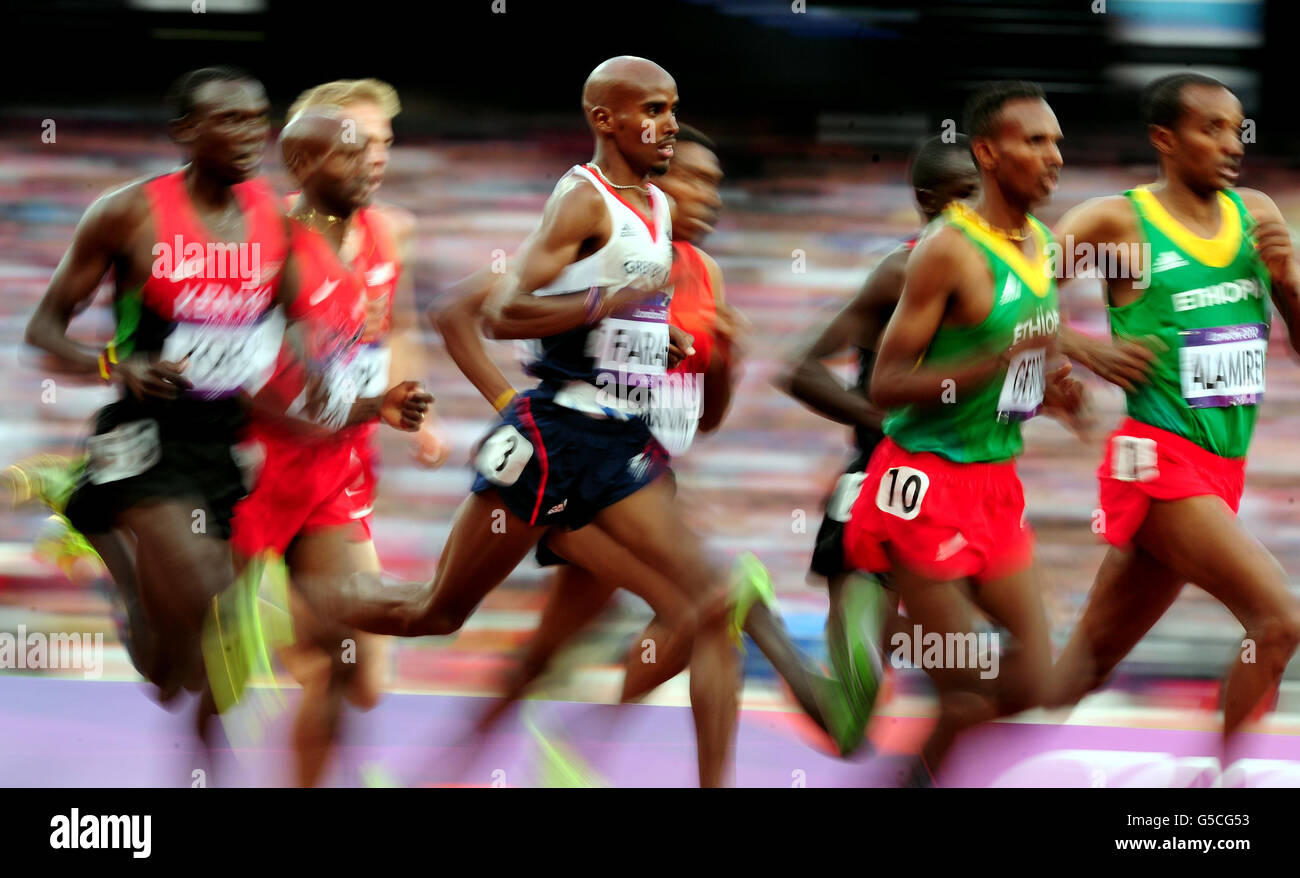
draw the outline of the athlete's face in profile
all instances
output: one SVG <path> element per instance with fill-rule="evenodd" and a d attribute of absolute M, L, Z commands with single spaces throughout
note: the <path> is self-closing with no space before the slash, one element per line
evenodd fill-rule
<path fill-rule="evenodd" d="M 699 241 L 712 232 L 721 206 L 719 188 L 723 175 L 715 154 L 703 145 L 692 142 L 678 142 L 668 172 L 656 181 L 657 185 L 673 199 L 672 233 L 674 240 Z"/>
<path fill-rule="evenodd" d="M 998 117 L 998 127 L 995 136 L 977 139 L 976 154 L 983 166 L 992 169 L 1000 187 L 1010 196 L 1028 207 L 1046 200 L 1056 188 L 1063 162 L 1058 146 L 1063 136 L 1054 113 L 1045 101 L 1035 98 L 1024 98 L 1009 101 L 1003 105 Z"/>
<path fill-rule="evenodd" d="M 674 157 L 675 139 L 678 130 L 676 114 L 679 101 L 675 84 L 671 78 L 664 75 L 659 81 L 638 87 L 627 87 L 618 107 L 614 108 L 612 122 L 617 146 L 635 173 L 666 174 Z"/>
<path fill-rule="evenodd" d="M 368 134 L 368 139 L 365 160 L 365 172 L 367 180 L 367 190 L 364 197 L 367 204 L 372 201 L 383 179 L 390 157 L 390 151 L 394 140 L 390 116 L 385 113 L 379 105 L 371 101 L 359 101 L 348 104 L 345 108 L 349 115 L 355 118 Z"/>
<path fill-rule="evenodd" d="M 194 95 L 194 108 L 188 116 L 174 127 L 174 135 L 178 141 L 188 146 L 194 163 L 231 184 L 250 179 L 259 173 L 269 131 L 268 113 L 269 104 L 261 84 L 251 80 L 236 81 L 211 81 L 201 85 Z"/>
<path fill-rule="evenodd" d="M 1173 131 L 1157 126 L 1152 127 L 1152 141 L 1159 151 L 1171 158 L 1177 172 L 1187 183 L 1195 188 L 1211 191 L 1236 186 L 1244 150 L 1241 138 L 1243 112 L 1240 103 L 1232 93 L 1224 88 L 1200 85 L 1189 85 L 1182 88 L 1181 97 L 1184 109 Z"/>
<path fill-rule="evenodd" d="M 360 121 L 345 113 L 339 120 L 339 131 L 326 154 L 303 182 L 303 187 L 338 214 L 349 213 L 365 205 L 370 187 L 366 159 L 370 135 Z"/>

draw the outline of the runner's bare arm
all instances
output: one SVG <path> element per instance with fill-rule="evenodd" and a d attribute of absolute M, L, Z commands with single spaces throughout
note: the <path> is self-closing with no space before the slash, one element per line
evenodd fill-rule
<path fill-rule="evenodd" d="M 740 336 L 745 332 L 743 317 L 726 303 L 724 284 L 720 268 L 712 257 L 699 251 L 708 272 L 715 300 L 718 322 L 716 329 L 717 343 L 705 372 L 702 410 L 698 427 L 701 432 L 707 433 L 717 429 L 725 418 L 732 401 L 735 385 L 740 375 L 739 362 L 743 346 Z"/>
<path fill-rule="evenodd" d="M 898 306 L 883 335 L 870 384 L 870 399 L 884 410 L 912 403 L 939 404 L 949 381 L 955 382 L 955 390 L 960 396 L 966 388 L 983 383 L 1005 368 L 1008 360 L 1005 351 L 975 352 L 973 356 L 932 366 L 923 365 L 922 360 L 942 322 L 950 301 L 973 273 L 968 266 L 974 255 L 956 230 L 944 229 L 925 238 L 913 252 L 908 261 L 903 291 Z"/>
<path fill-rule="evenodd" d="M 502 283 L 489 294 L 484 306 L 484 318 L 494 337 L 504 337 L 502 319 L 522 321 L 529 329 L 531 337 L 544 337 L 581 326 L 589 320 L 585 293 L 553 296 L 534 296 L 533 291 L 543 287 L 558 277 L 565 267 L 576 260 L 583 243 L 597 237 L 608 238 L 610 223 L 603 199 L 591 186 L 576 182 L 568 188 L 552 196 L 546 207 L 540 225 L 525 241 L 511 263 Z"/>
<path fill-rule="evenodd" d="M 896 306 L 902 291 L 906 263 L 910 252 L 907 248 L 900 247 L 885 256 L 868 277 L 863 287 L 831 321 L 824 325 L 813 341 L 793 356 L 778 377 L 777 384 L 785 392 L 818 414 L 843 424 L 879 429 L 884 412 L 854 388 L 847 387 L 825 366 L 824 361 L 854 346 L 875 350 L 885 326 L 880 317 Z"/>
<path fill-rule="evenodd" d="M 1270 274 L 1273 300 L 1288 329 L 1289 339 L 1292 349 L 1300 353 L 1300 268 L 1297 264 L 1290 233 L 1285 221 L 1276 205 L 1269 196 L 1255 190 L 1239 189 L 1237 191 L 1256 223 L 1253 233 L 1258 251 Z"/>
<path fill-rule="evenodd" d="M 1155 354 L 1147 346 L 1131 340 L 1121 339 L 1114 342 L 1094 338 L 1069 326 L 1064 291 L 1071 281 L 1062 279 L 1059 286 L 1062 317 L 1058 337 L 1059 353 L 1077 362 L 1107 381 L 1129 391 L 1137 384 L 1145 382 Z M 1056 240 L 1090 245 L 1094 250 L 1101 245 L 1127 243 L 1134 233 L 1132 208 L 1124 196 L 1108 196 L 1089 200 L 1067 212 L 1054 232 Z M 1064 253 L 1062 258 L 1072 259 L 1074 254 Z"/>
<path fill-rule="evenodd" d="M 389 374 L 406 377 L 426 377 L 425 351 L 419 337 L 419 323 L 415 297 L 414 276 L 411 252 L 415 229 L 415 217 L 406 211 L 387 205 L 378 209 L 378 214 L 387 225 L 398 250 L 400 262 L 403 268 L 393 295 L 389 344 L 391 354 Z"/>
<path fill-rule="evenodd" d="M 124 253 L 131 236 L 148 214 L 147 202 L 139 185 L 132 185 L 103 194 L 88 208 L 78 224 L 72 242 L 54 272 L 47 289 L 26 327 L 25 342 L 43 352 L 41 367 L 64 375 L 98 377 L 100 373 L 99 355 L 103 348 L 93 348 L 69 338 L 66 333 L 72 317 L 92 299 L 108 271 Z"/>
<path fill-rule="evenodd" d="M 444 296 L 446 302 L 430 312 L 431 320 L 443 338 L 447 353 L 463 373 L 490 404 L 497 405 L 513 387 L 505 375 L 490 358 L 484 345 L 481 332 L 482 310 L 490 292 L 504 281 L 504 276 L 484 268 L 452 287 Z"/>

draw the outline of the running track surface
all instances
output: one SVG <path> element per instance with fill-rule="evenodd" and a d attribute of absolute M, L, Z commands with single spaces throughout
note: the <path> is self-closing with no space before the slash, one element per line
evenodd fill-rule
<path fill-rule="evenodd" d="M 846 459 L 845 431 L 812 415 L 771 387 L 782 350 L 802 329 L 829 316 L 860 284 L 870 267 L 917 224 L 899 165 L 822 159 L 774 162 L 752 179 L 727 182 L 724 218 L 707 245 L 723 269 L 729 296 L 755 323 L 754 350 L 727 425 L 680 462 L 682 494 L 719 556 L 753 548 L 771 568 L 783 606 L 804 647 L 817 651 L 826 593 L 803 582 L 822 499 Z M 0 630 L 104 632 L 106 651 L 104 680 L 87 682 L 0 675 L 0 784 L 179 783 L 153 762 L 189 747 L 180 718 L 161 711 L 136 689 L 99 594 L 71 589 L 56 571 L 33 563 L 27 552 L 42 516 L 0 513 Z M 1 387 L 0 463 L 38 450 L 73 451 L 84 434 L 87 419 L 108 398 L 104 389 L 57 385 L 57 399 L 44 397 L 46 377 L 20 358 L 22 330 L 82 212 L 98 192 L 133 178 L 174 168 L 176 152 L 158 133 L 98 132 L 93 125 L 61 125 L 57 145 L 17 136 L 0 138 L 0 349 L 7 379 Z M 476 701 L 512 665 L 512 655 L 535 623 L 544 595 L 541 572 L 527 563 L 484 603 L 459 636 L 393 644 L 395 686 L 413 694 L 392 696 L 355 728 L 363 737 L 345 752 L 333 783 L 356 784 L 360 765 L 378 765 L 403 784 L 490 783 L 492 770 L 457 779 L 457 740 Z M 435 302 L 439 288 L 490 262 L 497 247 L 510 252 L 530 229 L 555 179 L 590 149 L 581 139 L 567 143 L 399 144 L 381 195 L 418 215 L 413 271 L 421 306 Z M 1156 777 L 1207 781 L 1195 758 L 1212 755 L 1212 719 L 1201 712 L 1193 730 L 1136 730 L 1140 712 L 1121 713 L 1105 730 L 1027 722 L 999 724 L 976 734 L 968 745 L 989 747 L 956 767 L 953 782 L 981 785 L 1010 768 L 1070 785 Z M 387 467 L 375 519 L 376 541 L 386 569 L 401 577 L 426 577 L 434 568 L 454 508 L 468 489 L 467 453 L 489 423 L 488 408 L 448 360 L 435 333 L 426 332 L 430 363 L 426 375 L 455 448 L 453 464 L 433 473 L 414 468 L 400 436 L 385 434 Z M 1055 638 L 1067 637 L 1103 551 L 1091 529 L 1102 434 L 1082 446 L 1052 421 L 1038 419 L 1027 428 L 1027 453 L 1020 463 L 1031 519 L 1038 531 L 1041 580 Z M 1300 565 L 1294 438 L 1300 430 L 1300 370 L 1275 331 L 1265 401 L 1251 458 L 1241 518 L 1294 576 Z M 693 752 L 680 680 L 667 704 L 632 708 L 610 738 L 589 727 L 606 707 L 542 702 L 538 721 L 554 720 L 615 784 L 686 785 L 694 783 Z M 791 785 L 802 770 L 807 786 L 870 784 L 889 774 L 885 762 L 845 763 L 822 757 L 805 743 L 805 731 L 751 658 L 741 728 L 736 768 L 740 785 Z M 1214 677 L 1227 661 L 1240 628 L 1198 590 L 1189 589 L 1125 666 L 1186 704 L 1175 677 Z M 549 698 L 610 701 L 618 686 L 612 663 L 645 620 L 645 607 L 624 605 L 623 614 L 596 632 L 566 687 L 547 689 Z M 1043 218 L 1050 222 L 1084 198 L 1121 190 L 1149 178 L 1141 168 L 1069 168 Z M 503 729 L 478 765 L 504 770 L 509 785 L 528 785 L 531 739 L 518 725 Z M 231 783 L 280 784 L 288 764 L 283 751 L 252 748 L 232 762 Z M 1294 224 L 1300 217 L 1300 177 L 1250 168 L 1247 184 L 1267 190 Z M 1105 331 L 1099 296 L 1084 283 L 1068 294 L 1072 322 L 1095 334 Z M 910 750 L 923 732 L 924 720 L 906 715 L 878 729 L 882 750 Z M 1149 753 L 1133 765 L 1100 764 L 1098 755 L 1049 756 L 1055 768 L 1022 762 L 1036 754 L 1102 748 Z M 73 327 L 85 339 L 109 336 L 107 298 L 104 294 Z M 1300 758 L 1300 737 L 1262 736 L 1259 758 Z M 1093 381 L 1103 434 L 1119 417 L 1119 396 Z M 492 348 L 508 374 L 518 375 L 510 345 Z M 1198 693 L 1194 710 L 1212 709 L 1214 699 Z M 287 741 L 284 728 L 273 726 L 266 740 Z M 268 172 L 283 189 L 284 176 L 268 162 Z"/>
<path fill-rule="evenodd" d="M 621 787 L 675 787 L 695 785 L 695 749 L 689 709 L 669 706 L 530 702 L 504 718 L 496 731 L 481 737 L 471 727 L 486 700 L 464 696 L 390 695 L 365 717 L 351 716 L 352 728 L 327 777 L 327 786 L 550 786 L 540 766 L 535 728 L 580 754 L 606 785 Z M 156 707 L 137 684 L 12 676 L 1 679 L 0 775 L 8 786 L 107 786 L 188 787 L 201 777 L 205 786 L 285 786 L 291 762 L 285 747 L 287 710 L 265 726 L 267 743 L 234 749 L 219 744 L 212 762 L 198 755 L 188 729 L 189 706 L 173 715 Z M 1214 757 L 1217 735 L 1212 731 L 1119 728 L 1043 723 L 995 723 L 968 734 L 953 753 L 951 769 L 939 779 L 943 786 L 1178 787 L 1300 785 L 1300 761 L 1291 735 L 1247 734 L 1241 760 L 1224 773 Z M 876 753 L 845 762 L 818 752 L 806 725 L 791 714 L 769 711 L 743 711 L 735 749 L 737 787 L 894 787 L 907 761 L 901 751 L 926 731 L 926 719 L 884 718 L 873 726 Z M 291 710 L 297 693 L 289 691 L 283 705 Z"/>

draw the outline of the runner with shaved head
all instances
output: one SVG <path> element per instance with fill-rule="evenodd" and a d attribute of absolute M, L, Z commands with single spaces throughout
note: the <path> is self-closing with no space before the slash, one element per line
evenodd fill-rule
<path fill-rule="evenodd" d="M 291 583 L 301 575 L 317 576 L 317 582 L 342 581 L 355 572 L 380 570 L 366 518 L 358 515 L 350 490 L 362 476 L 357 450 L 380 420 L 407 431 L 419 430 L 431 398 L 413 382 L 402 382 L 386 392 L 387 373 L 361 343 L 366 330 L 366 275 L 391 256 L 391 233 L 382 217 L 366 208 L 372 192 L 364 161 L 374 132 L 344 110 L 317 107 L 296 115 L 281 133 L 281 148 L 286 166 L 302 189 L 290 210 L 291 259 L 286 280 L 294 297 L 289 316 L 302 320 L 302 355 L 308 371 L 319 374 L 321 409 L 315 420 L 327 430 L 321 436 L 268 414 L 292 410 L 305 385 L 296 356 L 282 356 L 280 369 L 259 397 L 259 412 L 269 413 L 254 424 L 264 460 L 256 487 L 235 509 L 232 544 L 241 565 L 266 556 L 286 559 Z M 311 786 L 318 782 L 339 729 L 344 698 L 365 709 L 377 701 L 380 686 L 373 655 L 378 646 L 345 626 L 310 613 L 293 594 L 295 644 L 286 650 L 286 660 L 304 688 L 293 736 L 300 785 Z M 349 225 L 355 221 L 365 239 L 354 260 L 344 261 L 340 254 Z"/>
<path fill-rule="evenodd" d="M 603 62 L 589 77 L 583 91 L 584 111 L 596 142 L 592 161 L 569 169 L 556 186 L 538 227 L 520 248 L 506 277 L 484 307 L 494 336 L 537 339 L 528 371 L 540 380 L 537 388 L 500 400 L 501 418 L 477 448 L 473 494 L 460 506 L 432 584 L 413 597 L 405 587 L 385 587 L 374 574 L 354 576 L 348 590 L 307 588 L 324 613 L 365 630 L 406 635 L 447 634 L 458 630 L 479 602 L 524 559 L 549 528 L 553 547 L 561 553 L 567 532 L 591 523 L 663 576 L 643 595 L 657 615 L 630 653 L 622 700 L 636 699 L 690 665 L 701 785 L 722 785 L 736 719 L 738 660 L 727 636 L 724 594 L 714 591 L 701 543 L 681 519 L 666 450 L 652 434 L 646 419 L 652 390 L 676 357 L 693 353 L 689 336 L 668 326 L 672 256 L 668 199 L 647 177 L 666 171 L 675 149 L 677 85 L 664 69 L 646 59 L 622 57 Z M 589 567 L 598 578 L 622 579 L 617 563 Z"/>

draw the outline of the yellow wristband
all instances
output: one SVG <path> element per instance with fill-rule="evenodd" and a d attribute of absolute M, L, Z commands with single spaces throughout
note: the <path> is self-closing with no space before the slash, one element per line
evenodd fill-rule
<path fill-rule="evenodd" d="M 495 409 L 499 412 L 509 405 L 518 392 L 513 388 L 509 388 L 500 394 L 493 403 Z"/>
<path fill-rule="evenodd" d="M 105 354 L 101 353 L 97 358 L 98 365 L 101 376 L 105 382 L 110 381 L 110 374 Z"/>

